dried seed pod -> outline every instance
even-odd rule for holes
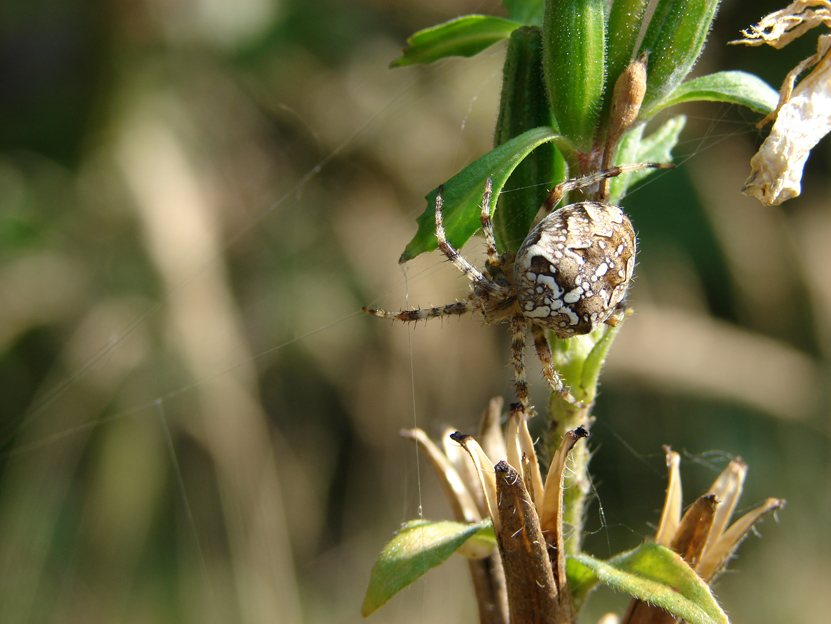
[[[587,334],[609,319],[624,298],[634,270],[636,250],[636,237],[631,222],[619,207],[599,202],[582,202],[569,205],[552,212],[531,231],[517,254],[514,269],[516,295],[523,315],[532,322],[550,330],[560,338]]]

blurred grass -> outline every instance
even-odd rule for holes
[[[422,506],[427,517],[447,516],[434,481],[418,474],[415,456],[397,431],[416,422],[429,430],[448,422],[469,431],[492,394],[509,395],[507,332],[466,319],[406,329],[363,317],[360,305],[439,304],[464,295],[465,281],[435,256],[419,258],[401,272],[395,261],[412,233],[426,192],[490,147],[500,84],[501,50],[424,69],[387,70],[410,32],[462,13],[499,11],[497,2],[293,1],[111,3],[73,0],[32,4],[17,0],[0,7],[0,521],[0,619],[4,622],[356,622],[371,563],[394,529]],[[626,201],[641,238],[640,264],[631,302],[636,311],[611,354],[592,443],[599,504],[592,509],[590,549],[599,557],[639,543],[657,520],[665,483],[661,443],[686,452],[687,501],[708,486],[729,453],[743,456],[751,466],[743,504],[748,507],[769,495],[789,499],[779,523],[763,523],[764,540],[750,539],[716,591],[735,622],[824,621],[831,570],[828,364],[831,359],[831,281],[828,142],[809,161],[803,197],[774,211],[738,194],[759,135],[742,111],[711,106],[694,108],[678,171],[647,184]],[[700,70],[753,70],[775,85],[813,44],[777,52],[724,46],[777,3],[725,2]],[[393,601],[374,619],[415,623],[472,621],[466,567],[454,561]],[[482,254],[474,240],[466,254]]]

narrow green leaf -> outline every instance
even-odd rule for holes
[[[541,127],[527,131],[503,144],[476,160],[444,184],[442,213],[444,226],[449,242],[458,249],[480,228],[481,203],[487,178],[492,178],[493,197],[497,197],[508,178],[520,162],[538,146],[548,142],[555,142],[561,151],[569,148],[568,142],[550,127]],[[427,195],[427,209],[417,220],[419,227],[417,233],[404,250],[399,262],[405,262],[420,254],[437,248],[435,233],[435,204],[438,188]]]
[[[366,617],[385,604],[390,598],[425,574],[430,569],[444,562],[470,538],[477,536],[487,539],[489,530],[490,538],[495,545],[491,521],[485,520],[479,523],[467,524],[448,521],[433,522],[420,519],[407,522],[385,547],[379,556],[372,570],[369,584],[362,608],[362,615]]]
[[[609,15],[608,28],[607,63],[608,83],[613,86],[620,75],[635,58],[635,52],[634,48],[639,36],[644,16],[649,5],[649,0],[615,0],[612,4]],[[612,90],[608,89],[606,95],[608,100]]]
[[[507,8],[510,19],[524,24],[535,25],[541,25],[543,20],[544,4],[544,0],[503,0],[503,5]]]
[[[508,46],[504,65],[502,93],[494,140],[496,147],[531,129],[544,126],[554,126],[554,119],[548,103],[542,76],[542,49],[540,28],[527,26],[519,28],[512,33]],[[565,177],[565,166],[561,153],[551,144],[542,144],[520,163],[511,175],[498,199],[498,210],[494,211],[494,229],[499,250],[516,251],[528,234],[533,218],[547,196],[549,188]]]
[[[679,555],[664,547],[649,542],[636,549],[618,556],[606,562],[601,561],[587,555],[577,555],[573,559],[593,571],[599,581],[663,609],[691,624],[729,624],[729,620],[704,582]],[[586,587],[590,582],[581,569],[580,587]]]
[[[686,77],[699,57],[704,45],[720,0],[659,0],[651,19],[639,53],[648,52],[648,86],[641,110],[641,119],[650,119],[654,113],[654,107],[672,92]]]
[[[605,83],[606,16],[607,0],[546,1],[545,15],[543,25],[543,70],[550,103],[561,133],[568,138],[584,153],[591,149],[601,107]]]
[[[682,103],[696,101],[710,101],[723,102],[745,106],[758,113],[767,114],[777,107],[779,99],[779,93],[760,78],[752,74],[740,71],[724,71],[696,78],[681,84],[672,93],[653,108],[654,112]]]
[[[640,142],[636,162],[670,162],[672,158],[671,151],[678,142],[681,133],[686,123],[686,115],[676,115],[665,122],[655,131]],[[643,170],[645,171],[634,172],[636,181],[645,177],[655,170]]]
[[[667,120],[655,131],[645,139],[641,138],[645,126],[641,125],[629,132],[622,141],[617,157],[617,163],[622,164],[629,164],[643,162],[650,162],[667,163],[672,162],[672,150],[677,144],[682,130],[686,122],[686,116],[678,115]],[[610,180],[610,196],[612,200],[617,200],[623,197],[631,186],[658,170],[652,169],[645,169],[638,171],[624,174]]]
[[[391,63],[391,67],[400,67],[418,64],[428,64],[443,58],[454,56],[470,57],[475,55],[502,39],[508,38],[513,30],[523,24],[494,16],[478,15],[467,15],[415,33],[407,40],[408,46],[400,57]]]

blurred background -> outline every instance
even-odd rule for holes
[[[236,0],[40,0],[8,0],[0,5],[0,619],[4,622],[356,623],[373,559],[401,523],[419,514],[435,520],[449,516],[433,474],[397,432],[417,424],[435,435],[444,423],[472,432],[490,396],[511,396],[507,330],[466,318],[407,328],[366,317],[360,305],[398,308],[448,302],[466,296],[466,281],[435,253],[397,265],[428,191],[491,148],[501,77],[501,45],[470,60],[452,60],[424,68],[388,70],[410,33],[464,13],[503,13],[496,0]],[[769,517],[746,542],[715,590],[734,622],[821,622],[831,608],[831,406],[828,389],[831,350],[831,153],[826,139],[808,161],[802,198],[768,209],[739,193],[762,135],[747,110],[713,104],[686,109],[689,119],[674,171],[654,176],[625,203],[640,234],[641,257],[630,301],[636,311],[615,343],[604,377],[592,439],[596,499],[589,513],[587,550],[600,558],[636,546],[655,532],[666,481],[662,443],[682,452],[686,503],[705,491],[731,456],[742,456],[751,466],[740,508],[748,509],[771,495],[789,500],[777,523]],[[816,34],[778,51],[726,46],[779,2],[726,0],[696,72],[741,69],[757,73],[777,89],[787,71],[815,50]],[[476,621],[465,562],[452,560],[372,615],[372,621],[421,624]],[[583,621],[626,604],[625,597],[600,591]],[[542,375],[531,363],[536,402],[544,405]],[[479,238],[464,253],[481,259]]]

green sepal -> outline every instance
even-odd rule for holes
[[[496,544],[490,519],[470,524],[447,521],[430,522],[421,518],[404,524],[392,540],[383,549],[372,569],[369,584],[362,608],[362,615],[366,617],[385,604],[390,598],[425,574],[428,570],[443,563],[466,542],[473,538],[487,539]]]
[[[720,0],[660,0],[657,5],[650,21],[639,53],[648,52],[648,78],[647,89],[641,109],[640,118],[645,120],[651,118],[655,111],[655,107],[665,99],[686,77],[699,57],[704,45]]]
[[[527,131],[503,144],[479,158],[449,180],[443,186],[443,222],[448,241],[458,249],[480,228],[480,207],[487,179],[492,178],[493,197],[497,197],[511,173],[524,158],[538,146],[548,142],[555,142],[561,151],[568,149],[569,143],[551,127],[541,127]],[[435,204],[438,188],[427,194],[427,208],[417,220],[419,226],[416,234],[406,247],[398,262],[404,263],[420,254],[437,248],[435,233]]]
[[[671,94],[652,108],[654,112],[682,103],[697,101],[711,101],[742,105],[758,113],[767,114],[775,109],[779,101],[779,93],[759,77],[742,71],[724,71],[695,78],[678,86]]]
[[[503,0],[503,5],[508,9],[508,15],[510,19],[524,24],[535,25],[541,25],[543,20],[544,4],[544,0]]]
[[[648,162],[668,163],[673,161],[671,151],[677,144],[686,122],[686,115],[677,115],[667,120],[656,130],[645,139],[641,137],[645,126],[641,124],[627,134],[621,141],[617,156],[617,162],[621,164]],[[658,171],[654,169],[644,169],[639,171],[623,174],[610,180],[610,200],[615,201],[621,199],[632,185]]]
[[[618,78],[635,58],[634,48],[639,36],[643,19],[650,2],[649,0],[614,0],[610,9],[608,22],[607,61],[607,72],[609,85],[613,86]],[[612,90],[611,88],[606,91],[606,100],[610,98]]]
[[[569,581],[574,574],[576,587],[580,593],[579,598],[583,600],[593,585],[585,569],[575,565],[580,564],[593,572],[598,581],[659,607],[691,624],[730,624],[728,619],[707,585],[678,554],[662,546],[649,542],[636,549],[604,562],[587,555],[575,555],[569,566]]]
[[[542,56],[541,31],[538,27],[526,26],[513,31],[508,45],[503,71],[503,86],[494,142],[497,147],[533,128],[544,126],[556,127],[548,102],[542,76]],[[533,218],[547,196],[549,188],[566,177],[564,159],[554,145],[549,143],[541,145],[519,164],[511,175],[498,199],[498,210],[494,210],[494,229],[499,250],[516,251],[528,234]]]
[[[560,130],[581,152],[588,152],[591,148],[600,113],[606,78],[605,54],[606,20],[607,0],[546,1],[543,29],[543,71],[550,103]]]
[[[391,67],[400,67],[418,64],[428,64],[446,57],[455,56],[472,57],[500,40],[508,38],[513,30],[519,27],[521,23],[494,16],[478,15],[467,15],[417,32],[407,40],[408,46],[399,58],[391,63]]]

